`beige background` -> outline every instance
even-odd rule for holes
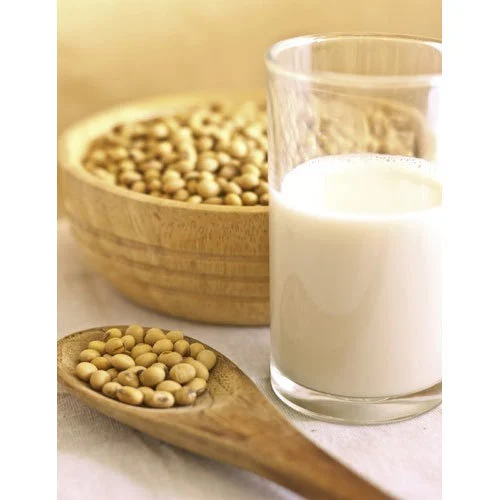
[[[347,426],[317,421],[294,412],[279,401],[271,389],[269,378],[269,328],[204,325],[155,313],[134,304],[117,293],[100,275],[89,270],[67,221],[61,220],[58,225],[58,337],[98,325],[135,323],[181,330],[224,353],[240,367],[297,429],[329,453],[400,500],[441,500],[442,411],[439,407],[417,418],[395,424],[368,426]],[[64,500],[301,500],[297,495],[252,474],[192,454],[162,443],[100,414],[76,400],[61,385],[58,389],[58,499]]]
[[[266,48],[277,40],[295,35],[323,31],[366,31],[441,37],[441,4],[439,0],[74,0],[59,0],[58,85],[58,115],[60,132],[74,121],[98,110],[124,101],[162,93],[204,89],[252,87],[264,85],[263,56]],[[99,415],[62,392],[59,402],[59,490],[63,498],[109,498],[109,491],[120,491],[129,500],[167,497],[197,499],[234,498],[295,499],[285,491],[253,476],[161,444]],[[335,433],[330,425],[292,415],[295,425],[310,438],[364,475],[400,498],[433,500],[440,498],[441,410],[437,409],[417,419],[391,426],[365,427],[335,426]],[[59,335],[94,325],[129,322],[184,328],[196,337],[225,352],[247,372],[277,405],[268,384],[268,329],[242,329],[232,332],[230,327],[201,326],[170,318],[167,324],[165,318],[135,306],[114,292],[98,275],[89,272],[80,260],[66,222],[61,222],[59,233],[59,298]]]
[[[441,38],[441,0],[160,0],[58,0],[58,133],[64,131],[71,123],[92,113],[125,101],[165,93],[207,89],[232,89],[262,87],[265,82],[264,55],[267,48],[278,40],[296,35],[329,31],[358,31],[408,34]],[[62,214],[62,205],[59,201],[58,214]],[[60,185],[57,200],[61,200]]]
[[[264,69],[263,58],[266,48],[279,39],[301,34],[325,31],[364,31],[402,33],[441,38],[441,0],[151,0],[58,0],[59,7],[58,28],[58,116],[60,132],[72,122],[95,111],[124,101],[161,93],[205,89],[229,89],[264,85]]]

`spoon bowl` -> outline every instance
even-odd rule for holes
[[[58,341],[58,378],[75,397],[104,414],[122,423],[163,441],[198,454],[250,471],[267,478],[307,498],[316,499],[386,499],[390,497],[328,455],[297,431],[262,394],[252,381],[231,361],[219,352],[207,345],[217,356],[217,363],[210,373],[206,392],[198,398],[193,406],[158,409],[128,405],[104,396],[76,377],[75,372],[79,354],[91,340],[102,340],[105,331],[112,325],[74,333]],[[113,326],[123,331],[127,326]],[[185,337],[190,343],[197,340]]]

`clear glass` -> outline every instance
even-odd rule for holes
[[[421,414],[441,404],[441,186],[439,178],[438,105],[441,74],[441,43],[396,36],[331,34],[300,37],[276,43],[267,53],[269,134],[271,328],[271,380],[274,391],[287,405],[309,416],[343,423],[368,424],[398,421]],[[387,172],[387,183],[398,173],[388,192],[383,191],[376,211],[374,191],[379,184],[389,190],[389,184],[380,184],[380,172]],[[364,210],[331,205],[335,196],[366,205]],[[348,177],[321,177],[346,170],[355,169],[354,184],[346,184]],[[413,200],[412,189],[420,189]],[[422,159],[407,161],[407,156]]]

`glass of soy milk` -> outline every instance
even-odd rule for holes
[[[338,422],[361,424],[392,422],[416,416],[441,404],[441,209],[442,187],[438,139],[438,103],[441,74],[441,45],[437,41],[387,36],[339,35],[304,36],[276,43],[267,54],[269,127],[271,347],[271,380],[274,391],[286,404],[307,415]]]

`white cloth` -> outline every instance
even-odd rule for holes
[[[269,328],[246,328],[202,325],[154,313],[132,303],[120,295],[98,275],[87,267],[65,221],[61,221],[58,233],[58,336],[62,337],[72,332],[101,325],[135,323],[181,330],[221,351],[242,368],[295,426],[318,445],[373,482],[400,499],[431,500],[441,498],[441,407],[414,419],[396,424],[373,426],[346,426],[326,423],[309,419],[285,407],[273,394],[269,381]],[[114,500],[187,499],[191,500],[278,499],[293,499],[298,497],[287,490],[253,474],[175,448],[118,423],[85,406],[71,396],[59,384],[58,395],[58,490],[60,500]]]

